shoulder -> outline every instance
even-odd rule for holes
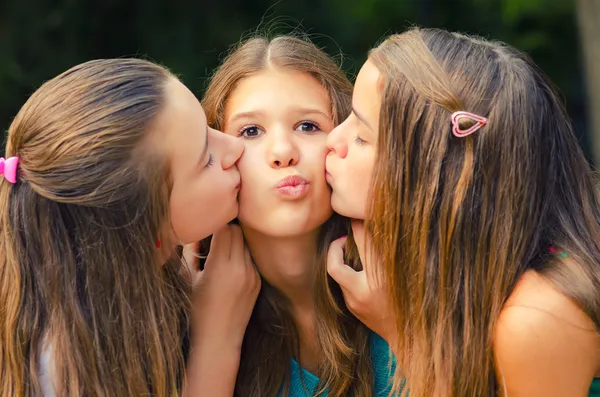
[[[592,331],[596,330],[593,322],[576,303],[566,296],[554,286],[552,282],[534,271],[528,271],[521,278],[506,302],[499,318],[500,322],[513,324],[517,319],[519,324],[531,316],[531,321],[543,321],[546,326],[553,324],[575,329]],[[531,313],[535,311],[537,315]]]
[[[572,301],[555,288],[550,282],[535,272],[530,271],[524,275],[507,301],[498,319],[494,333],[494,352],[498,377],[506,390],[513,397],[534,395],[557,396],[561,395],[586,396],[593,378],[600,369],[600,338],[591,319]]]

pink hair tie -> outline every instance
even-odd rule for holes
[[[460,138],[465,137],[473,133],[483,126],[487,124],[487,118],[468,112],[464,111],[458,111],[453,113],[451,117],[452,123],[452,131],[455,136]],[[471,120],[474,124],[465,130],[461,130],[460,123],[460,119],[466,119]]]
[[[0,157],[0,175],[4,175],[4,177],[9,183],[15,184],[17,180],[17,169],[19,161],[19,157],[11,157],[7,159]]]

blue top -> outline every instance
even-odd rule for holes
[[[600,378],[595,378],[592,382],[588,396],[589,397],[600,397]]]
[[[371,333],[369,338],[371,350],[371,357],[373,366],[374,378],[374,397],[386,397],[389,395],[393,381],[393,375],[395,367],[395,359],[392,358],[392,364],[390,368],[390,350],[388,344],[380,337],[376,333]],[[303,397],[312,396],[315,392],[320,379],[316,376],[308,371],[300,367],[297,361],[291,358],[291,373],[289,397]],[[279,396],[283,393],[280,391]],[[326,392],[323,396],[327,396]]]

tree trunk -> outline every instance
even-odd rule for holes
[[[592,143],[592,149],[595,165],[600,167],[600,29],[600,0],[577,0],[578,23],[583,53],[587,99],[587,109],[589,124],[590,139]]]

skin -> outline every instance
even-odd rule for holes
[[[372,63],[366,62],[357,75],[353,94],[352,105],[353,110],[349,117],[329,134],[327,144],[329,150],[326,161],[326,178],[332,189],[332,206],[335,211],[352,219],[351,223],[354,237],[364,269],[358,272],[343,264],[343,246],[345,239],[338,240],[332,244],[328,259],[328,272],[342,287],[347,302],[357,309],[355,315],[366,325],[385,339],[393,346],[395,327],[393,323],[394,315],[391,307],[388,303],[384,291],[378,289],[372,274],[372,261],[365,258],[366,247],[364,225],[368,202],[368,191],[375,162],[379,123],[379,113],[381,105],[380,84],[380,73]],[[378,309],[377,316],[371,316],[371,306]]]
[[[262,277],[287,297],[291,301],[293,315],[300,332],[300,350],[303,367],[316,371],[320,354],[316,347],[314,304],[310,295],[319,227],[331,216],[330,193],[324,173],[327,134],[333,127],[330,100],[324,88],[311,76],[299,72],[274,69],[268,69],[241,80],[227,101],[223,132],[245,143],[245,152],[238,165],[243,182],[239,197],[240,207],[239,220],[251,254]],[[292,191],[276,187],[281,180],[290,175],[302,176],[307,182],[306,188]]]
[[[236,217],[238,212],[237,196],[239,191],[240,176],[236,164],[242,155],[244,148],[240,142],[208,127],[205,114],[198,100],[184,85],[175,79],[171,79],[166,86],[166,104],[155,123],[153,144],[169,158],[173,186],[170,199],[171,226],[173,230],[172,237],[176,244],[187,244],[206,237]]]
[[[203,109],[194,95],[176,79],[171,79],[165,87],[166,104],[155,122],[151,145],[155,145],[155,150],[163,152],[169,160],[173,186],[170,198],[170,227],[166,228],[173,246],[198,241],[214,233],[210,253],[203,271],[194,275],[191,350],[183,396],[193,396],[204,394],[215,396],[229,396],[233,395],[243,336],[260,288],[260,280],[244,243],[240,227],[226,225],[238,215],[239,173],[236,166],[244,150],[241,142],[208,127]]]
[[[327,141],[329,151],[326,163],[327,181],[332,188],[331,204],[334,210],[340,214],[362,222],[365,218],[368,202],[368,189],[375,162],[379,124],[379,110],[381,106],[381,97],[377,87],[379,87],[379,70],[368,61],[357,76],[352,103],[353,110],[349,117],[329,134]]]
[[[497,376],[503,386],[502,395],[513,397],[556,396],[587,396],[592,379],[600,376],[600,339],[590,318],[574,303],[557,290],[553,285],[534,271],[529,271],[521,279],[505,305],[496,325],[493,344]],[[374,258],[365,258],[365,236],[363,224],[367,206],[367,194],[376,154],[375,150],[379,128],[379,111],[381,106],[380,73],[371,62],[367,61],[358,75],[353,96],[353,114],[343,123],[331,132],[328,139],[329,152],[326,164],[329,182],[332,188],[332,206],[337,212],[355,219],[352,226],[361,259],[365,267],[364,271],[356,272],[343,263],[343,239],[332,243],[328,259],[328,272],[343,288],[347,305],[359,319],[394,346],[395,334],[393,309],[387,305],[384,287],[370,276]]]
[[[494,340],[494,352],[496,356],[496,373],[503,387],[502,395],[507,396],[587,396],[593,377],[600,377],[600,337],[596,332],[592,320],[573,302],[556,289],[553,285],[534,271],[529,271],[520,279],[499,317]],[[568,258],[563,265],[567,266],[575,264]]]

